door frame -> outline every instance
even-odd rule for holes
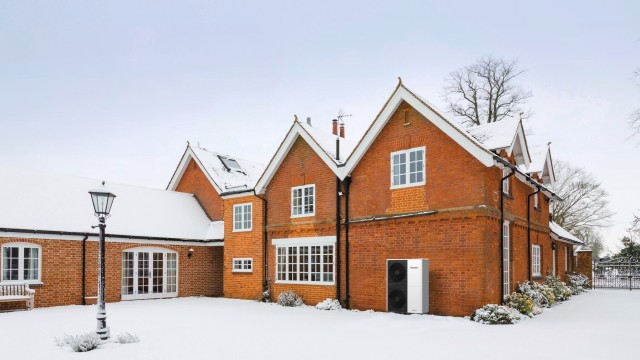
[[[122,301],[131,300],[169,298],[178,297],[179,281],[179,257],[176,251],[160,247],[136,247],[122,250],[122,257],[126,253],[134,253],[133,266],[133,294],[124,294],[122,291],[122,281],[125,269],[122,263],[121,281],[120,285]],[[148,288],[149,292],[144,294],[138,294],[138,253],[149,253],[149,265]],[[163,267],[162,274],[162,293],[152,293],[153,281],[153,253],[163,253],[162,262]],[[176,277],[175,292],[167,292],[168,267],[167,254],[175,254],[176,262]]]

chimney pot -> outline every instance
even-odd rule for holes
[[[334,135],[338,135],[338,121],[337,119],[333,119],[332,122],[332,134]]]
[[[340,135],[338,135],[342,138],[345,138],[345,127],[344,123],[340,123],[340,127],[339,131]]]

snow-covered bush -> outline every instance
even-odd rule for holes
[[[544,284],[548,286],[553,291],[556,301],[566,301],[571,297],[572,293],[570,288],[566,286],[566,284],[557,276],[550,275],[546,277]]]
[[[55,344],[61,347],[68,346],[74,351],[77,352],[85,352],[90,351],[95,349],[99,346],[101,341],[96,333],[91,332],[91,333],[82,334],[74,336],[72,335],[66,335],[61,339],[55,337]]]
[[[538,308],[549,307],[555,303],[555,297],[554,293],[552,289],[546,285],[535,282],[526,282],[517,284],[517,292],[528,296],[533,300],[534,306]]]
[[[522,314],[530,317],[536,314],[534,312],[536,308],[532,299],[532,298],[527,295],[515,292],[506,299],[506,305],[518,311]]]
[[[334,299],[327,298],[327,299],[319,303],[315,306],[316,309],[323,310],[340,310],[343,308],[338,300]]]
[[[268,303],[270,302],[270,291],[268,287],[266,290],[262,292],[260,297],[258,300],[259,302]]]
[[[514,324],[522,320],[523,318],[519,311],[509,307],[495,304],[488,304],[477,310],[470,317],[472,321],[478,322],[484,324]]]
[[[294,292],[292,291],[287,291],[280,293],[277,300],[277,303],[282,306],[293,307],[301,306],[305,304],[304,303],[303,298]]]
[[[581,293],[590,288],[590,284],[589,279],[587,276],[577,273],[572,274],[568,274],[569,280],[569,286],[571,289],[573,296]]]
[[[116,342],[121,344],[125,344],[136,343],[140,341],[139,337],[137,335],[126,332],[125,333],[119,334],[116,337]]]

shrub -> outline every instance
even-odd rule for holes
[[[571,290],[573,295],[576,295],[581,293],[590,288],[590,284],[589,279],[584,275],[575,273],[573,274],[568,274],[569,280],[569,286]]]
[[[323,310],[340,310],[343,308],[338,300],[334,299],[327,298],[327,299],[319,303],[315,306],[316,309]]]
[[[517,284],[517,291],[518,293],[526,295],[531,298],[534,304],[534,307],[538,308],[549,307],[555,303],[555,296],[553,291],[549,287],[544,284],[540,284],[535,282],[526,282]],[[541,312],[540,309],[536,309],[538,313]]]
[[[566,286],[566,284],[557,276],[550,275],[546,277],[544,284],[548,286],[554,292],[555,300],[560,301],[566,301],[571,297],[572,293],[570,288]]]
[[[506,305],[518,311],[522,314],[530,317],[534,315],[534,311],[536,308],[532,299],[532,298],[527,295],[515,292],[508,297],[506,301]]]
[[[268,287],[267,290],[266,290],[262,292],[260,297],[258,300],[259,302],[268,303],[270,302],[270,291]]]
[[[140,341],[139,337],[137,335],[126,332],[125,333],[119,334],[116,337],[116,342],[121,344],[125,344],[136,343]]]
[[[477,322],[484,324],[514,324],[522,320],[522,315],[516,310],[506,306],[492,304],[488,304],[477,310],[471,315],[471,320]]]
[[[91,333],[82,334],[74,336],[70,335],[65,335],[62,339],[56,338],[54,339],[56,344],[61,347],[68,346],[75,352],[85,352],[93,350],[97,348],[100,344],[100,339],[96,333],[91,332]]]
[[[282,306],[293,307],[301,306],[305,304],[304,303],[303,298],[294,292],[292,291],[287,291],[280,293],[277,300],[277,303]]]

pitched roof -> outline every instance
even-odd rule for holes
[[[553,184],[555,181],[555,173],[553,168],[553,164],[550,147],[550,143],[549,145],[543,146],[534,147],[531,152],[532,156],[531,155],[532,160],[530,165],[524,170],[530,174],[537,174],[542,180],[544,184]]]
[[[293,124],[255,186],[256,193],[263,193],[282,162],[295,142],[300,136],[316,153],[323,161],[338,177],[342,175],[341,169],[356,145],[352,142],[344,139],[337,136],[314,127],[308,123],[302,123],[298,121],[296,116]],[[336,141],[339,141],[340,151],[340,159],[336,155]]]
[[[556,223],[552,221],[549,222],[549,227],[551,231],[552,236],[559,240],[563,240],[570,243],[577,244],[584,244],[584,242],[566,230]]]
[[[79,177],[30,172],[26,170],[5,168],[6,172],[0,179],[0,230],[6,232],[13,229],[64,232],[83,233],[95,233],[91,226],[97,224],[90,196],[87,192],[102,183],[98,180]],[[223,236],[219,229],[223,222],[211,222],[193,195],[138,186],[115,183],[106,183],[109,190],[116,194],[110,217],[107,222],[107,234],[127,236],[201,241],[208,240],[221,240]]]
[[[466,129],[469,134],[485,146],[488,150],[506,150],[508,155],[515,153],[515,157],[517,165],[529,166],[531,161],[523,126],[521,121],[513,118],[506,118],[501,121],[483,124],[478,126],[471,127]]]
[[[211,151],[201,147],[189,144],[186,149],[177,168],[168,185],[166,190],[175,190],[177,187],[191,159],[195,161],[209,180],[219,195],[253,190],[257,181],[264,170],[265,166],[259,163]]]

